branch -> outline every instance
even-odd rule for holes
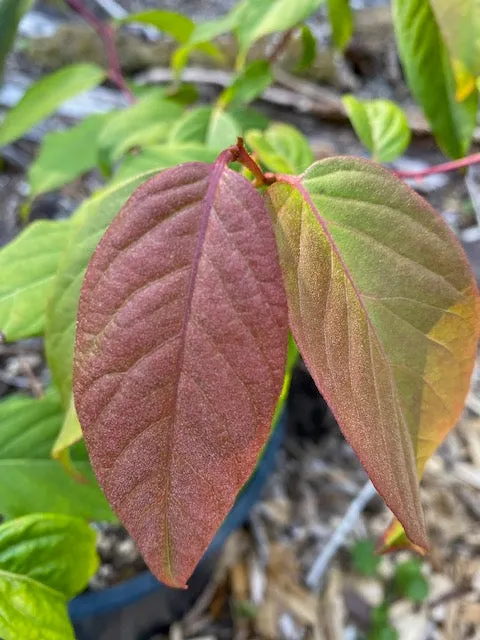
[[[277,62],[287,47],[289,43],[291,38],[296,30],[296,26],[286,31],[278,42],[275,46],[270,54],[267,58],[267,61],[272,65]]]
[[[370,480],[363,487],[358,495],[350,505],[341,522],[330,539],[314,562],[307,576],[306,581],[307,586],[312,590],[316,591],[320,588],[323,576],[331,561],[339,549],[344,543],[347,537],[356,525],[361,513],[372,498],[376,495],[376,491]]]
[[[419,180],[432,175],[451,171],[480,163],[480,153],[476,153],[461,159],[444,163],[419,171],[394,171],[396,176],[403,179],[415,179]]]
[[[115,31],[110,25],[102,21],[83,4],[83,0],[66,0],[67,4],[77,13],[95,30],[102,40],[104,44],[108,61],[108,74],[110,79],[120,90],[130,103],[136,102],[136,98],[130,89],[121,71],[121,66],[115,42]]]

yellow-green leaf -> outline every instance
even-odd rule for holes
[[[301,176],[283,176],[266,191],[273,218],[289,306],[290,325],[296,342],[316,383],[376,487],[404,527],[410,541],[425,550],[427,542],[418,487],[425,463],[460,416],[476,356],[478,333],[478,294],[476,283],[461,246],[445,223],[425,201],[388,171],[371,162],[353,158],[333,158],[316,163]]]
[[[72,395],[70,403],[64,418],[63,423],[52,448],[52,455],[54,458],[61,459],[63,453],[76,443],[82,439],[82,431],[76,412]],[[72,470],[75,471],[74,467]]]
[[[67,602],[62,594],[27,577],[0,570],[0,634],[3,640],[14,640],[40,638],[44,640],[75,640],[75,635],[69,619],[67,609]]]
[[[67,598],[71,598],[84,590],[90,579],[98,569],[99,561],[96,549],[96,534],[85,520],[60,514],[31,514],[5,522],[0,527],[0,570],[28,577],[62,594]]]
[[[476,0],[430,0],[430,3],[454,64],[454,69],[457,82],[457,99],[464,99],[475,89],[475,78],[480,75],[480,2]]]
[[[292,126],[281,123],[273,123],[265,132],[254,130],[248,132],[246,138],[248,144],[257,155],[259,160],[271,171],[278,173],[296,174],[302,172],[313,163],[314,159],[310,145],[307,139],[299,130]]]
[[[49,221],[41,220],[33,223],[0,251],[0,272],[2,276],[0,286],[0,329],[8,341],[14,341],[42,334],[44,328],[47,300],[51,290],[61,253],[66,245],[71,226],[70,221]]]
[[[398,105],[388,100],[369,100],[361,101],[352,96],[344,96],[343,102],[350,120],[359,138],[366,147],[371,151],[373,159],[378,162],[392,162],[405,151],[409,144],[411,135],[406,115]]]

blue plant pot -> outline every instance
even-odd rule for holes
[[[173,589],[160,583],[148,570],[118,585],[96,592],[88,592],[73,599],[69,604],[69,612],[78,640],[140,640],[147,640],[155,629],[162,630],[186,613],[198,596],[209,579],[217,557],[229,535],[245,523],[253,506],[258,500],[269,476],[274,468],[277,454],[283,439],[286,419],[282,413],[254,473],[239,495],[233,507],[220,528],[189,582],[188,590]]]

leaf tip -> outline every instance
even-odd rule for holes
[[[423,557],[429,553],[429,545],[426,537],[420,544],[412,541],[407,536],[403,527],[398,520],[395,519],[387,529],[378,542],[375,552],[381,555],[394,552],[396,551],[405,550],[413,551]]]

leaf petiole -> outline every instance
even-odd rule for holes
[[[226,163],[233,162],[238,162],[241,164],[251,172],[255,178],[254,186],[257,187],[267,186],[273,184],[276,180],[276,176],[270,173],[265,174],[260,167],[251,156],[244,145],[244,141],[242,137],[238,137],[236,145],[231,146],[220,154],[217,160],[217,163],[222,157]]]

